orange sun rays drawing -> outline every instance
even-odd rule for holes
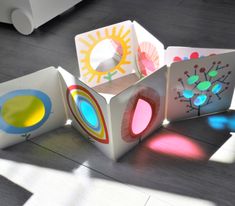
[[[84,36],[79,38],[78,41],[83,44],[86,48],[85,50],[83,46],[83,49],[79,50],[79,55],[83,56],[82,57],[80,61],[81,72],[81,76],[85,78],[86,78],[88,83],[93,81],[97,83],[97,84],[101,82],[102,77],[104,78],[106,75],[115,74],[119,72],[119,74],[125,74],[126,72],[125,66],[131,64],[131,61],[128,60],[128,55],[132,54],[131,53],[131,41],[130,37],[131,33],[131,29],[125,29],[123,24],[119,29],[117,26],[107,27],[102,30],[98,30],[94,32],[88,33],[86,37]],[[91,62],[91,56],[92,50],[102,41],[107,39],[109,39],[113,41],[118,43],[121,47],[122,52],[120,61],[117,65],[111,68],[107,71],[98,71],[94,68],[92,67]]]

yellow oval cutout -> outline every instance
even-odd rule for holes
[[[42,120],[45,114],[45,108],[43,103],[40,99],[35,96],[17,96],[13,98],[6,101],[3,105],[1,113],[3,118],[5,122],[12,126],[21,128],[24,127],[28,127],[36,125],[36,124]]]

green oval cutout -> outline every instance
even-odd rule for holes
[[[207,74],[211,77],[216,77],[218,73],[217,71],[213,70],[211,71]]]
[[[198,81],[199,77],[198,75],[194,75],[190,76],[187,80],[187,82],[190,86],[191,85]]]
[[[204,91],[210,88],[211,84],[211,82],[209,81],[204,81],[202,82],[197,85],[197,89],[201,91]]]

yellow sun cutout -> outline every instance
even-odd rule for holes
[[[105,28],[101,35],[101,30],[97,30],[93,35],[91,34],[86,35],[88,36],[87,40],[81,37],[80,36],[79,41],[87,47],[87,50],[81,50],[78,52],[84,56],[80,61],[81,65],[81,76],[86,77],[88,82],[96,81],[96,83],[100,83],[102,77],[104,77],[107,75],[111,75],[109,74],[120,72],[121,74],[125,74],[126,72],[124,68],[122,68],[126,65],[130,64],[131,62],[127,60],[128,55],[132,54],[131,53],[130,39],[129,34],[130,36],[131,30],[129,29],[125,31],[124,30],[124,25],[122,25],[119,30],[116,25],[110,28]],[[93,50],[101,41],[106,40],[106,39],[110,39],[116,42],[121,45],[122,49],[122,56],[118,64],[107,71],[98,71],[92,67],[91,62],[91,54]]]

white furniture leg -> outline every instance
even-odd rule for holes
[[[21,9],[16,9],[12,11],[11,15],[12,23],[17,31],[24,35],[28,35],[32,33],[34,29],[33,21],[32,17],[28,12],[24,11]]]

